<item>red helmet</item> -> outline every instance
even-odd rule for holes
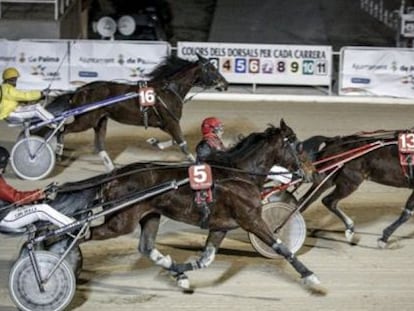
[[[216,132],[214,131],[220,129],[222,130],[223,126],[222,122],[219,119],[215,117],[209,117],[205,119],[204,119],[201,126],[201,131],[203,135]]]

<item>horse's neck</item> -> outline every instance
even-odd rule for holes
[[[259,186],[261,186],[264,184],[267,174],[275,163],[273,158],[276,151],[271,148],[269,148],[273,150],[267,150],[266,145],[259,149],[261,150],[256,150],[247,154],[242,158],[236,161],[235,164],[236,167],[252,174],[246,174],[246,177],[251,178],[253,182]]]
[[[192,68],[192,69],[185,72],[181,72],[176,75],[175,75],[169,79],[168,88],[173,92],[180,96],[182,98],[184,98],[189,92],[200,74],[200,69],[197,67]]]
[[[184,100],[185,97],[189,92],[192,87],[191,84],[186,84],[182,82],[178,81],[173,81],[171,82],[167,82],[167,86],[166,89],[172,92],[176,96],[183,100]]]

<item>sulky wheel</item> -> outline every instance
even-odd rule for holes
[[[37,133],[29,137],[39,137],[44,139],[44,140],[48,139],[51,134],[53,133],[53,129],[49,128],[45,127],[47,128],[42,128],[35,132]],[[57,147],[58,139],[56,135],[55,135],[49,139],[48,143],[56,153]],[[18,141],[24,139],[26,136],[24,131],[21,131],[18,135],[16,141]]]
[[[17,260],[10,272],[9,279],[9,289],[11,297],[19,310],[28,311],[58,311],[63,310],[69,305],[72,300],[76,290],[76,283],[74,274],[72,268],[67,264],[65,260],[61,262],[57,268],[43,286],[43,292],[39,288],[31,261],[29,256],[24,256]],[[35,251],[34,253],[39,267],[41,279],[44,280],[55,267],[59,260],[59,256],[53,253],[45,251]]]
[[[295,207],[297,206],[298,202],[294,195],[291,193],[287,191],[282,191],[284,192],[280,192],[274,193],[268,197],[267,202],[282,202],[287,203],[292,206]]]
[[[77,244],[70,250],[68,254],[65,258],[65,260],[69,265],[72,269],[76,277],[78,278],[80,274],[82,267],[83,261],[83,257],[79,244]],[[68,238],[69,239],[64,239],[56,242],[51,245],[47,246],[46,248],[50,251],[61,256],[67,249],[72,240]]]
[[[82,269],[83,263],[83,256],[79,244],[77,244],[71,249],[65,258],[65,260],[72,269],[74,273],[76,278],[78,278]],[[37,243],[35,246],[36,250],[46,250],[51,252],[61,257],[67,249],[72,239],[67,238],[62,240],[57,241],[49,245],[45,245],[44,243]],[[28,256],[28,250],[26,246],[27,245],[23,245],[20,250],[19,257],[20,258]]]
[[[306,225],[301,213],[295,212],[290,218],[288,222],[281,228],[277,234],[273,234],[275,238],[279,238],[294,254],[302,247],[306,237]],[[272,231],[274,231],[290,214],[294,208],[289,204],[282,202],[272,202],[263,205],[262,210],[262,217]],[[252,233],[249,233],[249,239],[254,249],[263,256],[269,258],[278,258],[279,256],[273,249],[264,243]]]
[[[35,136],[30,136],[17,141],[11,152],[11,164],[16,175],[23,179],[30,180],[39,180],[46,177],[51,172],[55,165],[55,154],[51,146],[42,138]]]

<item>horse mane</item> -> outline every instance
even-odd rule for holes
[[[194,62],[191,62],[187,60],[180,58],[174,55],[168,55],[170,56],[165,57],[163,61],[158,65],[149,73],[146,75],[149,79],[154,80],[158,80],[162,79],[167,78],[173,75],[187,66],[194,64]]]
[[[267,139],[273,136],[281,133],[280,129],[272,125],[270,125],[265,131],[261,132],[254,132],[245,137],[240,140],[237,144],[226,151],[218,151],[213,153],[207,158],[207,162],[217,164],[230,166],[234,166],[238,160],[250,155],[251,153],[256,151],[257,149],[262,148]]]

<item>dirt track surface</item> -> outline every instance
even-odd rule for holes
[[[267,260],[255,252],[248,241],[246,232],[236,230],[228,235],[213,264],[205,270],[188,273],[194,290],[194,294],[183,294],[162,271],[136,252],[139,229],[133,234],[110,240],[83,244],[84,264],[74,301],[68,309],[73,311],[106,310],[253,310],[414,310],[413,290],[414,268],[412,261],[414,250],[414,230],[412,220],[403,225],[394,235],[389,249],[381,250],[377,248],[377,240],[385,227],[397,218],[410,192],[408,189],[396,189],[367,182],[340,206],[354,219],[360,241],[357,246],[351,246],[346,242],[343,232],[343,225],[317,202],[304,213],[307,226],[314,234],[308,234],[304,247],[299,251],[299,258],[316,273],[329,292],[323,297],[312,295],[299,285],[298,276],[284,260]],[[303,140],[314,134],[334,135],[381,129],[404,129],[413,127],[414,106],[345,104],[287,103],[223,103],[194,101],[185,106],[182,124],[190,145],[194,147],[199,138],[199,123],[205,116],[218,115],[226,125],[225,139],[230,142],[238,135],[264,129],[268,123],[278,124],[282,116]],[[54,180],[61,182],[80,179],[103,172],[104,168],[97,156],[91,154],[92,131],[78,135],[67,136],[66,143],[68,159],[58,165],[50,178],[33,183],[17,179],[9,169],[8,178],[14,185],[24,189],[43,186]],[[179,160],[184,159],[178,150],[159,151],[144,142],[149,136],[166,137],[160,131],[119,125],[112,122],[107,143],[110,155],[118,165],[140,160],[156,159]],[[158,240],[158,249],[179,261],[185,261],[200,253],[207,232],[197,228],[168,221],[162,226]],[[0,236],[0,311],[16,310],[8,294],[8,272],[21,242],[21,238]],[[7,128],[3,122],[0,126],[2,146],[11,147],[18,130]]]

